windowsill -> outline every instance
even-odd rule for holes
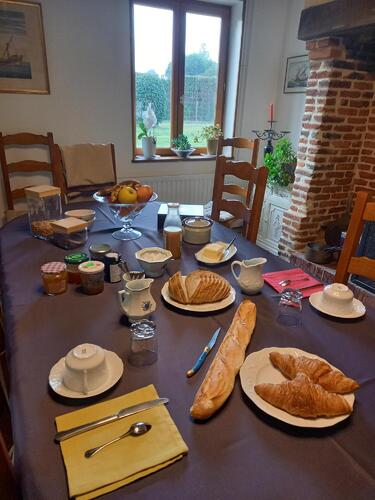
[[[136,157],[132,159],[132,163],[142,163],[165,162],[169,162],[184,161],[182,162],[191,161],[216,161],[216,158],[212,157],[207,157],[195,155],[193,156],[186,157],[184,158],[176,156],[162,156],[154,158],[149,159],[145,159],[141,157]]]

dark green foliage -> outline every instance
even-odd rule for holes
[[[180,150],[187,150],[191,149],[191,145],[187,136],[183,134],[180,134],[180,135],[172,140],[172,144],[175,149]]]
[[[275,146],[273,153],[266,153],[264,160],[265,165],[268,169],[268,183],[271,185],[287,186],[294,181],[294,174],[297,158],[292,145],[289,139],[285,138],[278,141]]]
[[[159,123],[168,117],[167,104],[169,101],[169,95],[166,91],[166,87],[161,78],[154,72],[150,73],[136,73],[136,118],[137,122],[142,121],[142,113],[147,107],[150,102],[152,103],[155,114]]]

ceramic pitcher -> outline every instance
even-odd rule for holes
[[[124,313],[128,318],[130,322],[133,322],[142,319],[144,319],[151,315],[156,309],[156,304],[151,294],[150,289],[153,279],[137,279],[132,281],[127,282],[124,289],[118,292],[120,305]]]
[[[254,258],[252,259],[232,262],[231,267],[233,275],[237,281],[242,291],[249,294],[254,294],[259,292],[264,285],[264,281],[262,276],[263,266],[268,260],[264,258]],[[235,266],[240,266],[240,273],[236,274],[235,270]]]

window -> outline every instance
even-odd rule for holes
[[[224,93],[228,32],[230,17],[229,7],[194,1],[162,0],[139,0],[132,3],[133,35],[133,132],[134,154],[141,154],[141,142],[138,138],[140,120],[149,103],[152,104],[158,122],[154,130],[158,154],[171,155],[171,140],[182,133],[186,134],[198,155],[205,150],[205,140],[194,144],[194,138],[199,129],[206,125],[223,124]]]

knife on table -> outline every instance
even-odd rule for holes
[[[55,437],[55,441],[59,442],[82,433],[93,429],[108,423],[116,421],[128,416],[132,415],[159,405],[168,403],[170,399],[166,398],[158,398],[160,399],[151,400],[135,405],[122,409],[117,413],[92,422],[86,424],[71,428],[67,430],[56,433]]]
[[[221,330],[220,326],[214,333],[211,339],[202,352],[196,361],[192,369],[189,370],[186,374],[186,375],[189,379],[191,377],[200,369],[208,355],[214,346],[219,335]]]

